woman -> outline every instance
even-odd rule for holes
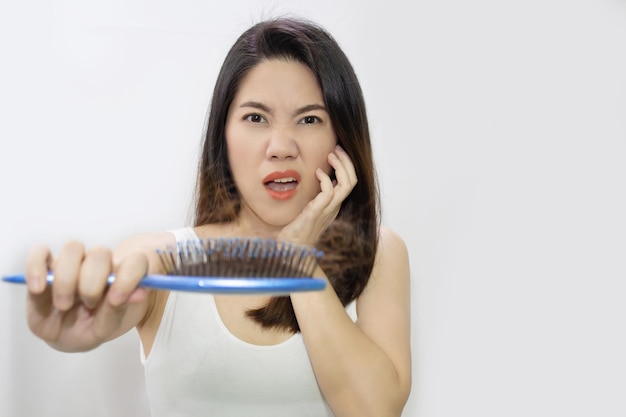
[[[379,225],[379,206],[365,105],[356,75],[344,53],[329,34],[311,22],[293,19],[275,19],[259,23],[243,33],[230,50],[216,82],[199,169],[195,227],[130,237],[113,251],[102,247],[86,249],[80,242],[68,242],[55,258],[46,246],[33,247],[27,259],[26,277],[29,290],[28,323],[33,332],[53,347],[68,352],[90,350],[136,327],[142,343],[148,391],[153,417],[180,415],[399,416],[407,400],[411,383],[409,319],[409,270],[406,246],[397,234]],[[192,238],[256,236],[316,246],[325,253],[314,275],[330,282],[324,291],[294,293],[287,297],[214,295],[145,290],[137,285],[146,274],[161,272],[154,250]],[[46,286],[45,276],[50,269],[56,277],[51,287]],[[108,288],[105,279],[114,270],[116,281]]]

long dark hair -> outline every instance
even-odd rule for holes
[[[228,162],[225,134],[225,128],[229,107],[244,76],[261,61],[276,58],[294,60],[308,66],[317,77],[338,142],[349,155],[355,166],[358,183],[343,203],[336,219],[315,245],[325,253],[320,263],[344,306],[359,296],[365,287],[372,270],[377,247],[380,204],[364,98],[357,77],[347,57],[330,34],[318,25],[302,19],[278,18],[258,23],[243,33],[228,52],[217,80],[213,94],[198,175],[195,215],[195,225],[229,222],[237,218],[240,206],[240,199],[234,183]],[[286,328],[296,333],[299,329],[289,297],[273,297],[267,306],[249,311],[248,315],[266,327]]]

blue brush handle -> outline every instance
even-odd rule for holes
[[[161,275],[148,275],[142,279],[139,286],[147,288],[176,291],[203,292],[221,294],[261,294],[284,295],[295,292],[314,291],[323,290],[326,286],[326,281],[320,278],[293,278],[287,277],[283,278],[239,277],[208,277]],[[25,275],[2,276],[3,282],[25,284]],[[53,280],[53,275],[48,273],[47,281],[50,285]],[[112,274],[108,279],[108,285],[114,282],[115,278]]]

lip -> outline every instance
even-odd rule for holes
[[[276,171],[269,174],[262,180],[264,184],[268,182],[276,180],[276,179],[292,177],[295,178],[298,183],[300,182],[301,178],[298,172],[297,172],[293,170],[288,170],[284,171]]]
[[[281,191],[271,189],[267,187],[267,183],[283,178],[294,178],[299,185],[301,178],[299,173],[293,170],[287,170],[285,171],[276,171],[269,174],[263,178],[263,184],[270,197],[277,200],[287,200],[291,198],[296,194],[297,190],[297,186],[292,189]]]

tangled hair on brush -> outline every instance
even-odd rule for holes
[[[243,33],[228,52],[217,79],[213,94],[199,166],[196,195],[195,226],[213,223],[224,223],[236,220],[240,209],[240,198],[229,167],[225,135],[225,128],[229,108],[242,80],[254,66],[268,59],[285,59],[299,62],[310,68],[317,78],[338,143],[350,157],[354,164],[358,183],[343,203],[336,219],[321,237],[316,246],[325,253],[320,263],[342,303],[346,305],[360,295],[367,283],[372,270],[377,247],[380,205],[365,104],[358,79],[348,59],[336,41],[324,29],[309,21],[291,18],[278,18],[258,23]],[[296,333],[299,329],[289,297],[275,297],[264,307],[249,311],[249,316],[265,327],[287,328]]]
[[[366,243],[359,240],[351,225],[340,220],[336,220],[331,225],[318,243],[317,247],[325,252],[319,263],[328,277],[341,302],[345,306],[358,297],[366,286],[371,270],[370,260],[369,256],[371,249]],[[286,328],[295,333],[299,331],[299,326],[289,297],[273,297],[267,306],[248,311],[247,315],[267,328]]]

